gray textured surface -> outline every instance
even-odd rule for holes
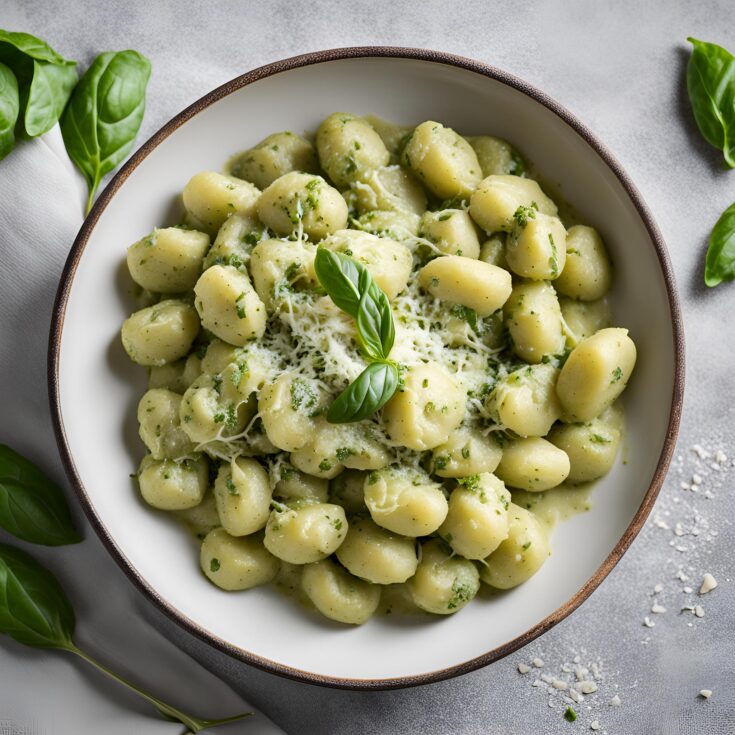
[[[591,3],[583,1],[398,3],[394,1],[264,2],[97,3],[93,0],[46,3],[15,0],[0,11],[0,25],[31,31],[50,40],[62,54],[83,59],[102,49],[132,46],[147,54],[155,65],[143,135],[149,134],[190,101],[239,73],[272,60],[311,50],[345,45],[388,44],[428,47],[462,54],[505,68],[548,92],[588,124],[626,167],[651,207],[668,242],[684,307],[688,353],[687,396],[679,449],[681,466],[672,470],[654,516],[610,579],[574,615],[528,648],[491,667],[456,680],[412,690],[383,693],[348,693],[310,688],[237,666],[180,631],[174,634],[180,645],[214,668],[290,733],[505,733],[539,735],[586,729],[595,717],[608,733],[722,734],[735,732],[735,588],[732,581],[735,552],[733,469],[728,472],[696,467],[693,443],[735,456],[732,403],[734,346],[731,324],[735,285],[708,291],[701,285],[706,238],[719,213],[735,199],[735,172],[724,172],[717,154],[697,136],[687,106],[683,78],[686,36],[694,35],[735,49],[731,2],[637,2]],[[541,655],[553,675],[577,653],[586,661],[601,662],[604,675],[599,691],[575,707],[581,718],[572,726],[562,720],[565,705],[548,706],[546,690],[530,686],[537,672],[519,675],[515,665]],[[697,595],[680,592],[687,585],[697,588],[705,571],[713,573],[721,585],[702,599],[704,618],[678,611]],[[662,582],[665,614],[650,614],[654,584]],[[130,611],[160,623],[158,613],[137,597]],[[696,471],[704,477],[703,490],[696,494],[679,486]],[[682,563],[691,582],[676,580],[673,575]],[[701,687],[715,691],[708,702],[696,697]],[[104,620],[96,620],[93,633],[104,638]],[[623,704],[618,708],[606,704],[617,691]],[[645,614],[655,620],[653,629],[641,625]],[[677,520],[683,524],[684,536],[673,533]],[[90,543],[92,553],[101,554],[98,544]],[[114,584],[126,584],[118,573]]]

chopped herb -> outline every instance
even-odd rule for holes
[[[332,522],[332,526],[337,530],[341,530],[343,525],[342,520],[340,519],[334,519]]]
[[[531,545],[531,543],[529,540],[528,542],[522,545],[522,549],[525,551],[529,549]]]
[[[611,443],[612,439],[599,434],[592,434],[590,437],[590,441],[602,444]]]
[[[353,449],[346,447],[339,447],[336,451],[336,458],[338,462],[342,462],[349,457],[355,454],[355,452]]]
[[[527,207],[523,205],[520,205],[513,214],[513,218],[518,226],[522,228],[528,224],[528,220],[536,218],[536,211],[538,208],[535,202],[532,202],[531,206]]]
[[[220,374],[213,377],[213,388],[217,394],[221,394],[221,389],[223,380]]]
[[[213,420],[216,423],[222,423],[224,422],[226,417],[224,412],[219,412],[214,415]]]
[[[230,494],[238,497],[239,493],[231,477],[228,477],[225,484],[227,489]]]
[[[552,250],[552,254],[548,261],[551,272],[553,278],[556,278],[559,274],[558,255],[556,246],[553,237],[552,233],[548,233],[548,237]]]
[[[370,485],[376,484],[379,481],[380,477],[379,473],[376,471],[372,471],[368,476],[367,482]]]
[[[236,311],[239,318],[242,319],[246,317],[246,311],[244,306],[240,302],[246,298],[246,293],[242,292],[235,300]]]
[[[452,586],[452,592],[453,594],[447,605],[447,609],[455,609],[460,605],[467,602],[472,599],[474,590],[470,585],[460,583],[458,580],[455,580]]]
[[[322,460],[318,466],[318,469],[323,472],[326,472],[332,469],[333,464],[327,459],[326,458]]]
[[[618,382],[622,379],[623,375],[622,368],[619,366],[612,371],[612,379],[609,384],[614,384]]]
[[[470,455],[470,447],[466,446],[461,449],[461,455],[463,459],[469,459]]]
[[[457,482],[461,485],[465,487],[472,492],[477,492],[480,488],[480,476],[477,474],[475,474],[470,476],[458,479]]]
[[[445,455],[439,455],[434,460],[434,470],[443,470],[448,464],[450,460],[449,456]]]
[[[564,719],[568,721],[568,722],[572,722],[576,721],[577,717],[576,713],[575,712],[571,707],[567,707],[567,708],[564,714]]]
[[[220,568],[221,565],[219,560],[216,558],[212,558],[210,562],[210,571],[213,572],[217,572]]]
[[[295,411],[299,411],[303,405],[303,409],[311,409],[315,407],[318,401],[318,395],[313,385],[299,378],[295,378],[292,383],[290,388],[291,404],[291,408]]]
[[[460,304],[454,304],[449,311],[451,315],[468,323],[471,328],[476,332],[478,332],[478,320],[476,312],[472,309]]]
[[[449,220],[452,216],[454,212],[446,212],[442,214],[437,218],[437,221],[441,222]]]

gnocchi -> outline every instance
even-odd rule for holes
[[[612,470],[625,435],[621,395],[635,371],[637,348],[626,329],[616,326],[607,298],[614,281],[614,240],[585,224],[574,223],[535,178],[533,164],[508,142],[490,135],[467,137],[435,120],[408,127],[338,111],[325,118],[314,135],[274,132],[228,160],[223,171],[197,172],[183,188],[184,220],[157,228],[127,248],[127,269],[140,294],[139,307],[121,326],[122,346],[132,361],[148,369],[147,389],[137,407],[139,434],[146,451],[134,475],[143,502],[174,517],[198,539],[201,572],[215,586],[234,593],[272,582],[296,592],[312,611],[343,625],[363,625],[398,596],[416,613],[456,614],[477,596],[482,584],[502,591],[517,586],[539,571],[549,555],[551,523],[589,505],[572,505],[573,485],[594,482]],[[325,263],[340,264],[331,279]]]

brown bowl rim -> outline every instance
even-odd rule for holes
[[[383,690],[409,687],[437,682],[471,672],[505,657],[549,630],[579,607],[612,571],[641,529],[652,508],[663,483],[675,447],[681,416],[684,386],[684,330],[673,270],[664,240],[643,198],[621,165],[591,131],[563,106],[538,89],[509,73],[490,65],[457,55],[425,49],[388,46],[362,46],[331,49],[308,53],[267,64],[237,77],[206,94],[174,117],[154,134],[135,152],[102,192],[75,239],[62,273],[53,309],[48,351],[48,391],[54,431],[66,474],[93,528],[113,558],[134,584],[168,617],[187,631],[219,651],[267,672],[305,683],[341,689],[364,690]],[[77,472],[66,438],[61,412],[58,380],[61,339],[67,302],[76,270],[88,240],[100,216],[116,192],[142,160],[175,130],[210,105],[252,83],[276,74],[315,64],[357,58],[393,58],[424,61],[457,67],[485,76],[514,88],[552,111],[585,140],[615,174],[638,211],[655,249],[666,286],[672,324],[675,362],[672,398],[666,437],[652,480],[639,508],[622,537],[602,564],[577,593],[551,614],[519,636],[475,658],[446,668],[406,677],[369,679],[333,677],[296,669],[248,652],[211,634],[163,599],[142,577],[127,559],[99,518]]]

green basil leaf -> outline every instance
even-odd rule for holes
[[[70,544],[79,542],[81,538],[74,528],[64,496],[60,488],[48,478],[32,463],[5,445],[0,444],[0,526],[20,539],[33,543],[51,546]]]
[[[395,329],[389,300],[363,265],[344,253],[334,252],[322,247],[317,250],[315,262],[315,271],[321,284],[338,307],[356,319],[359,341],[366,356],[373,360],[386,360],[395,340]]]
[[[139,130],[145,110],[145,93],[151,70],[150,63],[143,55],[131,50],[117,52],[107,52],[98,56],[77,85],[61,120],[61,128],[66,148],[71,158],[83,174],[89,185],[88,212],[103,177],[117,167],[129,153]]]
[[[34,60],[32,81],[28,90],[23,119],[25,132],[29,137],[37,137],[49,131],[58,121],[77,82],[78,78],[76,67],[69,65],[58,65]]]
[[[315,259],[315,272],[321,284],[334,303],[343,311],[355,319],[358,313],[361,293],[360,288],[360,273],[366,270],[350,257],[342,253],[334,252],[321,246],[317,251]]]
[[[15,127],[19,112],[19,97],[17,80],[11,69],[0,62],[0,160],[6,156],[13,148],[15,144]]]
[[[54,576],[35,561],[30,555],[9,545],[0,544],[0,632],[8,635],[24,645],[42,648],[73,648],[72,638],[75,622],[74,612],[65,593]]]
[[[76,64],[63,57],[55,51],[44,41],[30,34],[22,32],[14,32],[0,29],[0,43],[12,48],[30,58],[55,64]]]
[[[376,411],[383,407],[396,391],[399,383],[399,374],[397,364],[387,361],[376,361],[367,366],[363,372],[338,396],[332,404],[327,414],[327,420],[331,423],[348,423],[361,421],[369,417]]]
[[[693,46],[687,69],[687,88],[695,119],[702,135],[709,143],[722,151],[727,165],[731,168],[735,166],[735,57],[725,49],[715,44],[704,42],[691,37],[687,39]]]
[[[366,269],[367,277],[361,277],[361,297],[356,322],[359,336],[363,349],[368,357],[374,360],[386,360],[394,343],[395,334],[393,318],[389,300],[385,294],[372,279]]]
[[[0,62],[11,68],[17,78],[20,94],[20,113],[21,129],[27,136],[36,137],[48,131],[59,119],[77,81],[76,62],[65,59],[43,41],[29,34],[0,30]]]
[[[735,203],[724,211],[713,228],[710,238],[706,258],[704,279],[707,286],[712,287],[716,286],[723,281],[735,279]]]

